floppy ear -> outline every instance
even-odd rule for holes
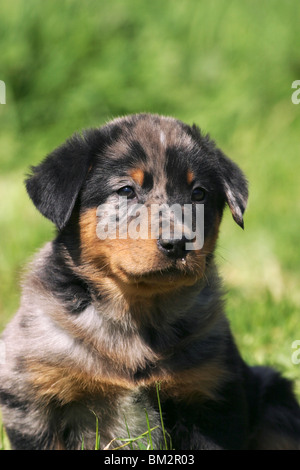
[[[224,189],[225,197],[232,214],[234,220],[240,227],[244,228],[243,215],[246,208],[248,197],[248,186],[246,178],[238,166],[228,158],[218,149],[217,154],[219,174]]]
[[[75,134],[61,146],[48,155],[42,163],[37,166],[31,168],[32,173],[26,180],[26,187],[28,194],[39,211],[46,217],[56,224],[59,229],[63,228],[70,217],[80,190],[87,175],[91,161],[91,153],[86,140],[78,134]]]

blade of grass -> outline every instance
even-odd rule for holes
[[[2,423],[1,428],[1,445],[0,450],[5,450],[4,435],[4,427]]]
[[[95,446],[95,450],[100,450],[100,443],[99,426],[99,421],[97,415],[96,418],[96,435]]]
[[[150,449],[153,450],[153,445],[151,433],[150,424],[148,414],[146,408],[145,410],[146,418],[148,430],[149,435],[149,439]]]
[[[130,441],[131,438],[128,425],[127,422],[125,414],[124,417],[126,428],[128,435]],[[130,449],[133,450],[133,447],[131,442],[130,445]]]
[[[162,411],[161,406],[159,393],[160,387],[160,382],[156,382],[156,388],[158,404],[159,408],[159,412],[161,421],[161,423],[163,434],[165,445],[165,450],[168,450],[166,435],[162,414]]]
[[[145,431],[145,432],[135,438],[131,438],[130,442],[126,442],[120,446],[117,447],[111,450],[118,450],[129,445],[134,442],[146,437],[148,435],[149,431]],[[122,441],[120,442],[127,441],[128,441],[128,438],[114,438],[105,446],[104,450],[109,450],[110,445],[114,442],[117,441]],[[156,426],[152,428],[151,427],[150,432],[151,432],[158,428],[160,426]]]
[[[99,422],[98,417],[95,412],[91,409],[90,408],[91,413],[93,413],[96,419],[96,428],[95,445],[95,450],[100,450],[100,439],[99,426]]]

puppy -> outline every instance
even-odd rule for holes
[[[242,228],[248,193],[246,180],[240,169],[222,153],[208,137],[203,135],[195,125],[191,127],[175,119],[155,115],[139,114],[114,120],[103,127],[75,135],[33,169],[26,182],[27,191],[38,210],[57,226],[57,237],[42,249],[31,265],[24,283],[20,309],[3,334],[7,360],[0,368],[0,392],[3,420],[13,449],[81,449],[93,449],[95,445],[96,423],[98,417],[101,448],[114,448],[121,442],[116,438],[136,437],[147,431],[146,408],[152,430],[152,441],[155,449],[165,448],[157,394],[158,388],[164,426],[175,450],[210,449],[300,449],[300,408],[293,394],[291,383],[269,368],[251,368],[244,363],[235,345],[223,309],[222,289],[214,261],[214,251],[224,208],[227,203],[236,223]],[[177,218],[170,215],[170,235],[164,233],[161,213],[156,236],[150,236],[152,228],[150,213],[153,206],[169,207],[175,204],[185,214],[191,206],[190,233],[174,236]],[[204,240],[196,244],[196,209],[204,208]],[[140,236],[129,236],[129,223],[140,225]],[[119,214],[120,200],[126,203],[129,218]],[[116,230],[104,229],[112,221],[116,222]],[[140,215],[131,211],[139,203]]]

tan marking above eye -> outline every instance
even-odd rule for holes
[[[130,175],[135,182],[141,186],[143,185],[144,179],[144,171],[138,168],[133,170],[130,173]]]
[[[187,173],[187,182],[189,185],[194,181],[195,177],[194,173],[190,170],[188,170]]]

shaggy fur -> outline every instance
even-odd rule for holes
[[[6,363],[0,366],[0,397],[4,423],[13,449],[80,449],[83,437],[86,450],[94,448],[97,415],[102,449],[117,437],[137,436],[147,430],[145,407],[152,427],[158,426],[152,434],[153,444],[158,449],[164,447],[155,386],[160,382],[160,398],[165,426],[175,449],[300,449],[300,409],[293,394],[291,383],[269,368],[250,368],[244,363],[236,347],[223,311],[222,289],[214,261],[214,251],[224,208],[228,204],[235,221],[242,227],[248,193],[246,181],[240,169],[219,150],[208,136],[203,136],[195,125],[191,127],[175,119],[153,115],[141,114],[114,120],[103,127],[75,135],[34,168],[26,183],[28,193],[38,210],[57,225],[57,237],[41,250],[32,263],[24,283],[20,309],[3,334],[6,351]],[[182,240],[141,238],[136,240],[124,237],[102,240],[97,235],[97,209],[107,203],[114,205],[120,195],[127,198],[128,204],[140,203],[149,208],[151,204],[205,204],[204,245],[200,250],[186,250]]]

